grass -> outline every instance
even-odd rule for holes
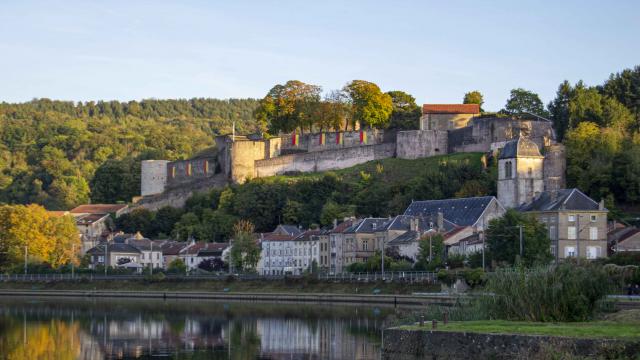
[[[506,334],[542,335],[584,338],[638,339],[640,339],[640,320],[635,316],[625,317],[622,321],[605,320],[589,322],[562,323],[521,322],[498,320],[467,321],[465,322],[450,322],[446,325],[438,323],[437,331]],[[413,325],[401,326],[399,329],[429,331],[431,328],[431,324],[427,323],[424,327]],[[632,312],[640,312],[640,310],[626,310]]]
[[[416,292],[436,292],[440,290],[439,286],[418,284],[380,283],[358,283],[306,282],[301,280],[247,281],[229,281],[197,280],[189,281],[181,280],[177,281],[167,280],[158,281],[146,280],[119,280],[117,281],[81,281],[21,282],[12,282],[0,283],[0,289],[66,290],[93,290],[138,291],[200,291],[221,292],[227,289],[231,292],[240,293],[322,293],[345,294],[373,294],[374,289],[379,289],[381,294],[407,295]]]

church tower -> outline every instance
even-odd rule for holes
[[[498,199],[505,208],[516,208],[525,203],[532,201],[532,199],[544,190],[544,158],[541,154],[537,145],[532,141],[525,137],[520,137],[506,143],[500,154],[498,161],[498,182],[497,187]]]

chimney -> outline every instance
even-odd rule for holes
[[[441,232],[444,231],[444,219],[443,214],[442,212],[438,212],[437,215],[437,231]]]
[[[604,199],[601,199],[599,203],[599,209],[600,211],[604,211],[605,209]]]
[[[412,217],[411,219],[410,217],[410,230],[413,231],[418,231],[417,226],[417,219]]]

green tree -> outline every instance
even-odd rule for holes
[[[385,93],[391,97],[393,107],[389,122],[389,129],[408,130],[414,130],[419,128],[419,121],[421,114],[420,108],[416,103],[414,97],[402,91],[390,91]]]
[[[173,274],[185,274],[187,270],[187,267],[183,260],[179,258],[176,258],[168,264],[167,268],[167,272]]]
[[[346,217],[350,217],[355,215],[355,210],[354,206],[350,205],[340,205],[333,201],[329,200],[323,206],[321,211],[320,220],[321,224],[326,226],[332,224],[334,220],[340,221]]]
[[[640,64],[632,69],[626,69],[621,72],[614,74],[612,74],[602,88],[602,91],[605,95],[615,99],[626,107],[631,112],[635,119],[632,125],[632,130],[636,131],[640,130]]]
[[[556,93],[556,97],[553,101],[549,103],[548,107],[551,119],[552,119],[558,140],[564,139],[565,134],[570,125],[570,117],[569,104],[573,94],[573,90],[571,84],[566,80],[560,84]]]
[[[444,257],[444,237],[440,234],[430,234],[422,237],[419,241],[419,250],[417,258],[419,266],[425,269],[434,270],[435,268],[443,266],[445,260]]]
[[[253,234],[254,228],[253,224],[250,222],[245,220],[241,220],[234,225],[234,237],[231,250],[230,251],[230,260],[234,268],[239,271],[250,272],[255,271],[256,266],[260,259],[260,248]]]
[[[106,203],[129,202],[135,196],[140,195],[140,160],[131,158],[127,158],[120,160],[114,159],[110,159],[106,161],[97,168],[93,178],[90,183],[91,191],[91,199],[97,203]]]
[[[514,264],[520,253],[520,227],[522,227],[523,241],[523,255],[521,259],[525,265],[530,266],[537,264],[547,264],[553,258],[550,252],[551,241],[548,236],[548,232],[544,224],[540,223],[532,216],[509,209],[503,217],[491,220],[488,228],[486,232],[486,251],[491,259],[501,263]]]
[[[362,80],[354,80],[344,86],[343,91],[348,95],[350,100],[353,125],[357,122],[364,126],[368,126],[380,128],[388,127],[389,122],[389,118],[393,110],[392,98],[388,94],[382,93],[380,89],[376,84]]]
[[[130,212],[122,215],[115,220],[115,224],[118,229],[126,233],[130,233],[131,234],[139,232],[146,236],[151,236],[155,235],[154,228],[154,221],[157,213],[144,208],[136,208]]]
[[[508,114],[516,115],[524,113],[529,113],[541,116],[546,116],[547,114],[541,101],[538,94],[532,92],[521,88],[511,90],[509,99],[508,99],[504,109],[502,111]]]
[[[476,90],[465,93],[463,100],[463,104],[478,104],[480,107],[480,111],[483,112],[482,106],[484,103],[483,95],[477,90]]]
[[[290,80],[286,84],[274,86],[260,102],[258,107],[255,112],[255,116],[260,122],[266,126],[271,134],[277,134],[281,132],[289,133],[298,128],[303,132],[305,128],[312,130],[313,122],[313,116],[320,101],[320,96],[321,88],[318,86],[307,84],[297,80]]]

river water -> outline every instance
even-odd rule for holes
[[[393,324],[401,314],[410,310],[385,307],[326,304],[309,304],[238,302],[195,300],[42,298],[22,298],[0,297],[0,359],[32,360],[39,359],[128,359],[132,358],[151,359],[381,359],[382,329]]]

